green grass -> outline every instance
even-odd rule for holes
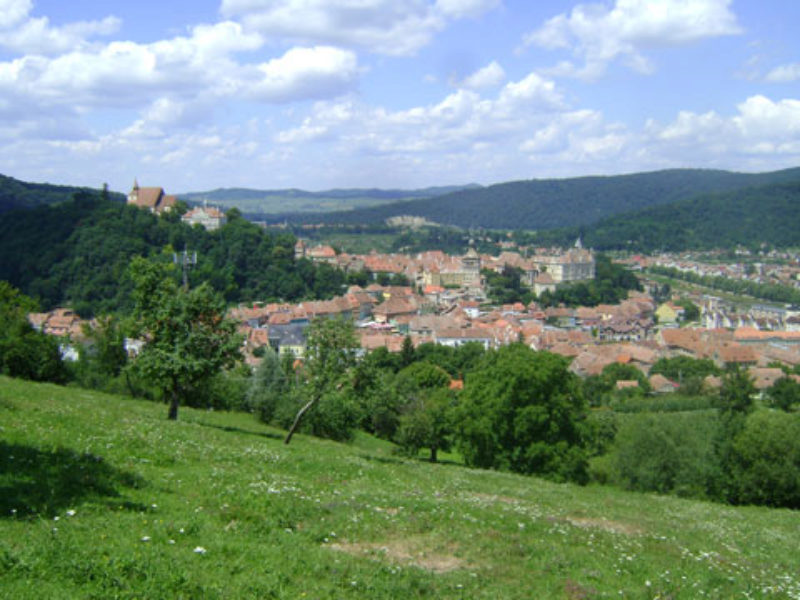
[[[800,554],[797,547],[800,520],[796,512],[763,508],[737,508],[667,497],[626,493],[611,488],[558,485],[532,478],[397,458],[386,443],[361,434],[348,446],[298,435],[286,448],[280,431],[260,425],[249,415],[216,413],[181,408],[178,422],[167,422],[164,406],[85,391],[0,378],[0,597],[9,598],[488,598],[667,598],[800,597]]]

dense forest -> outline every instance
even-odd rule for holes
[[[24,182],[0,174],[0,213],[15,209],[32,208],[37,206],[54,204],[67,201],[77,192],[98,192],[88,188]],[[125,201],[124,195],[105,191],[108,198],[112,200]]]
[[[0,216],[0,280],[7,281],[27,295],[36,298],[43,309],[69,304],[83,316],[129,309],[132,283],[126,276],[128,265],[134,256],[158,257],[165,261],[173,261],[173,252],[185,249],[197,254],[197,262],[188,275],[193,286],[206,280],[230,302],[328,297],[340,292],[344,281],[344,274],[328,265],[317,266],[306,260],[295,261],[293,250],[296,239],[291,233],[271,234],[241,217],[235,209],[228,212],[229,222],[216,232],[208,232],[198,226],[192,228],[182,223],[176,213],[161,218],[141,209],[105,199],[99,193],[79,192],[70,200],[57,205],[8,212]]]
[[[439,224],[496,229],[517,229],[540,230],[588,225],[610,216],[658,205],[665,205],[702,194],[732,191],[753,186],[761,186],[800,180],[800,168],[761,174],[748,174],[714,170],[696,170],[684,169],[616,176],[520,181],[503,183],[482,188],[461,190],[432,199],[410,201],[339,213],[304,215],[285,215],[279,218],[297,222],[376,223],[393,216],[404,215],[421,216]]]
[[[756,247],[763,243],[775,247],[800,245],[800,232],[796,226],[800,221],[800,183],[795,182],[703,195],[695,198],[609,218],[585,229],[584,242],[597,249],[624,249],[643,252],[656,251],[678,251],[688,249],[734,248],[738,245]]]

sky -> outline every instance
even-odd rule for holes
[[[0,173],[22,180],[129,190],[134,181],[178,193],[226,187],[323,189],[349,187],[416,188],[428,186],[626,173],[683,167],[759,172],[800,166],[800,2],[789,0],[607,0],[591,3],[541,0],[173,0],[0,0]]]

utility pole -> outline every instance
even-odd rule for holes
[[[188,252],[185,247],[181,253],[173,253],[173,262],[177,265],[181,265],[182,271],[182,280],[184,289],[188,290],[188,271],[191,266],[195,266],[197,263],[197,252]]]

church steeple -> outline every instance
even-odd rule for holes
[[[128,196],[127,202],[130,204],[138,205],[139,189],[138,179],[135,177],[132,189]]]

